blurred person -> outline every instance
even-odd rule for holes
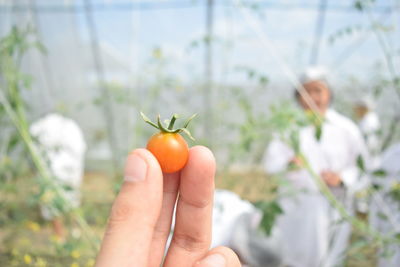
[[[366,144],[370,154],[372,156],[371,161],[372,167],[378,167],[379,163],[380,144],[379,135],[381,128],[379,117],[375,111],[375,106],[373,101],[369,96],[365,96],[356,102],[354,106],[354,110],[355,116],[358,122],[358,125],[365,139]]]
[[[385,235],[398,232],[400,231],[400,212],[399,208],[400,184],[400,142],[388,148],[383,154],[380,168],[385,172],[385,177],[377,177],[374,181],[375,184],[380,186],[382,190],[379,190],[372,195],[372,199],[370,213],[370,222],[372,226],[380,232]],[[392,244],[387,248],[387,251],[381,248],[378,252],[378,259],[377,266],[382,267],[397,267],[400,263],[400,244]]]
[[[214,196],[213,220],[212,239],[212,247],[223,246],[230,247],[239,257],[243,264],[247,264],[252,267],[275,267],[281,265],[281,259],[277,250],[278,244],[274,243],[275,240],[271,240],[264,235],[260,233],[259,226],[263,215],[261,210],[257,209],[253,204],[248,201],[241,199],[236,193],[226,190],[216,190]]]
[[[358,122],[358,126],[364,138],[370,157],[370,169],[373,170],[379,168],[380,163],[381,141],[379,135],[381,128],[379,117],[375,111],[375,104],[371,97],[367,96],[364,96],[354,103],[354,111],[355,117]],[[361,217],[366,217],[367,215],[370,203],[369,195],[366,190],[361,190],[356,194],[355,205],[356,209],[358,213]],[[366,179],[363,187],[367,189],[371,179]]]
[[[279,244],[274,243],[275,241],[268,238],[260,232],[259,227],[263,215],[261,211],[248,201],[240,198],[240,196],[233,192],[219,189],[214,191],[212,218],[212,231],[211,248],[219,247],[223,246],[231,248],[238,256],[241,262],[244,266],[259,267],[275,267],[280,266],[281,260],[278,251]],[[176,217],[174,213],[172,220],[172,225],[171,232],[167,241],[167,248],[170,246],[175,228],[175,223]]]
[[[86,149],[86,145],[82,131],[75,121],[56,113],[50,113],[32,124],[30,128],[30,132],[37,142],[41,153],[49,164],[49,168],[52,176],[61,187],[68,187],[68,190],[65,190],[65,196],[71,207],[78,207],[80,204],[80,187],[82,182],[84,167],[84,157]],[[59,212],[51,204],[47,205],[42,204],[41,207],[41,213],[44,219],[51,221],[56,236],[63,238],[65,234],[62,218],[60,217]]]
[[[214,188],[214,181],[216,165],[212,152],[203,146],[190,147],[188,162],[181,171],[170,174],[162,173],[160,166],[155,157],[146,149],[135,149],[128,157],[124,173],[125,177],[120,191],[113,204],[99,254],[96,261],[95,267],[127,266],[144,267],[152,266],[179,267],[241,267],[240,262],[236,254],[230,249],[222,246],[210,249],[212,230],[212,219]],[[167,250],[166,246],[171,230],[171,225],[174,225],[173,236]],[[174,223],[172,218],[175,213]]]
[[[281,249],[284,265],[294,267],[324,267],[341,265],[343,261],[351,232],[351,225],[347,222],[340,221],[341,217],[320,191],[303,165],[301,159],[296,157],[294,150],[276,137],[268,146],[264,158],[264,165],[267,172],[271,174],[287,171],[285,179],[298,193],[291,197],[283,196],[284,188],[278,188],[282,196],[280,203],[284,213],[278,217],[272,237],[279,239],[282,245]],[[332,94],[326,79],[327,71],[320,67],[308,68],[300,78],[302,84],[312,103],[311,103],[296,90],[296,100],[302,109],[307,112],[316,112],[322,119],[322,134],[318,140],[316,136],[316,126],[312,125],[305,126],[300,129],[299,136],[300,150],[312,168],[329,187],[338,200],[345,206],[348,212],[352,215],[353,196],[358,187],[360,171],[357,165],[357,160],[360,155],[367,159],[366,147],[360,131],[353,122],[330,107]],[[294,170],[289,170],[289,165],[298,167]]]

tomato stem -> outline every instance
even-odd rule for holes
[[[159,114],[157,117],[157,124],[153,122],[142,112],[140,112],[141,115],[144,121],[162,132],[167,133],[179,133],[184,132],[191,140],[195,140],[188,129],[187,128],[192,119],[198,114],[195,114],[188,118],[187,120],[181,128],[173,129],[174,124],[177,119],[179,118],[179,114],[174,114],[169,122],[165,122],[169,124],[167,128],[162,124],[161,119]]]
[[[159,129],[159,127],[154,123],[142,112],[140,112],[141,115],[144,121],[157,129]]]
[[[176,114],[175,113],[172,117],[168,126],[168,129],[171,130],[173,129],[173,126],[176,120],[179,116]]]

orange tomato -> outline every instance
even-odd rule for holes
[[[178,133],[159,132],[153,135],[149,140],[147,144],[147,149],[155,156],[159,163],[163,172],[166,173],[171,173],[176,172],[180,170],[184,167],[188,160],[189,154],[189,149],[187,144],[184,138]]]

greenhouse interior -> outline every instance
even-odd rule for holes
[[[104,266],[165,267],[336,267],[400,267],[400,0],[22,0],[0,0],[0,266],[75,267]]]

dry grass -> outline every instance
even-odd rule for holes
[[[48,223],[41,219],[37,208],[28,205],[27,198],[22,196],[28,196],[34,186],[31,180],[19,180],[16,184],[18,195],[12,192],[7,194],[0,194],[0,200],[3,216],[0,216],[0,266],[33,266],[25,263],[25,255],[29,255],[34,262],[42,259],[46,261],[48,266],[69,266],[74,263],[84,266],[90,266],[95,256],[82,236],[77,227],[67,219],[66,223],[70,234],[65,243],[58,241],[53,237],[51,228]],[[82,214],[100,239],[102,235],[114,196],[114,189],[119,182],[115,183],[105,174],[92,172],[85,175],[82,191]],[[220,189],[227,189],[236,193],[245,199],[253,202],[270,198],[271,181],[263,172],[256,170],[244,170],[232,172],[218,172],[216,179],[216,187]],[[374,250],[370,248],[364,248],[349,259],[347,266],[352,267],[374,267]],[[353,233],[352,242],[356,242],[362,238],[358,235]],[[78,258],[74,253],[77,248],[79,252]]]

